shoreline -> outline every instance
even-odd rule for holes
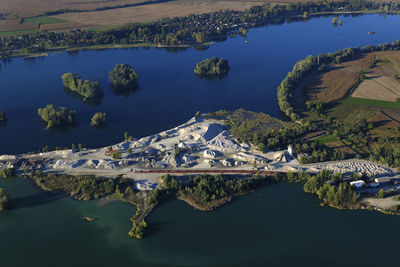
[[[60,47],[47,49],[43,51],[35,53],[21,53],[12,55],[7,59],[18,58],[20,57],[25,58],[32,58],[46,56],[52,53],[68,51],[94,50],[109,49],[114,49],[137,48],[141,47],[168,48],[192,48],[198,46],[210,45],[216,42],[214,41],[206,41],[206,42],[190,44],[172,45],[162,45],[154,43],[121,44],[92,45],[86,46],[79,46],[67,48],[68,47]],[[278,18],[271,22],[267,22],[257,23],[251,24],[247,29],[252,29],[265,26],[272,25],[279,25],[282,19],[286,22],[291,19],[301,19],[306,20],[313,18],[317,18],[326,16],[343,15],[372,15],[376,14],[395,15],[400,15],[400,11],[393,11],[384,13],[378,10],[372,10],[370,11],[341,11],[319,12],[307,14],[307,16],[299,15],[286,16],[281,18]],[[226,38],[231,35],[227,34],[219,37]],[[23,34],[19,34],[6,37],[11,37],[20,36]],[[126,25],[121,25],[118,27],[125,26]]]

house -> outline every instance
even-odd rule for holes
[[[382,177],[380,178],[376,178],[375,177],[374,182],[378,183],[382,185],[383,184],[388,184],[392,182],[392,178],[390,177]]]
[[[354,181],[350,182],[350,185],[357,187],[355,188],[360,188],[364,186],[366,183],[362,180],[356,180],[358,181]]]

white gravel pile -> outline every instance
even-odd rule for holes
[[[228,131],[224,131],[219,134],[213,139],[211,141],[207,142],[208,147],[213,150],[223,151],[224,152],[228,153],[232,153],[240,151],[245,151],[245,149],[239,145],[233,140],[230,137]]]
[[[365,173],[369,176],[375,176],[390,175],[394,173],[389,169],[375,164],[364,162],[342,162],[340,163],[335,163],[319,166],[319,168],[323,170],[328,170],[337,173],[350,174],[355,172],[360,174]]]
[[[118,168],[118,162],[109,160],[105,160],[101,159],[102,160],[99,160],[97,165],[96,168],[99,169],[114,169]]]
[[[61,160],[57,160],[53,166],[54,169],[71,169],[76,168],[80,166],[86,162],[85,160],[69,160],[59,159]]]

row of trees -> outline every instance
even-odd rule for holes
[[[322,145],[317,141],[307,142],[300,144],[295,144],[294,151],[297,153],[304,153],[308,154],[300,158],[299,160],[302,164],[306,164],[319,162],[330,161],[335,161],[344,160],[346,157],[343,151],[334,150]]]
[[[76,30],[64,33],[45,32],[26,34],[21,37],[6,37],[0,38],[0,47],[3,57],[9,56],[10,51],[27,49],[27,52],[41,52],[51,48],[69,47],[112,44],[129,44],[146,43],[170,45],[196,44],[223,38],[230,35],[240,34],[243,30],[252,26],[269,23],[280,23],[291,17],[299,17],[303,18],[306,13],[308,17],[315,14],[338,12],[376,12],[395,13],[400,10],[400,3],[370,2],[359,0],[348,0],[344,1],[325,1],[301,3],[255,6],[243,11],[236,11],[230,10],[198,15],[191,15],[184,17],[166,18],[155,22],[131,24],[116,28],[98,32]]]
[[[278,104],[280,108],[280,110],[293,120],[297,120],[300,116],[295,111],[293,107],[290,102],[292,100],[294,91],[296,90],[299,81],[314,68],[317,64],[316,58],[310,55],[303,60],[297,62],[294,66],[292,71],[288,73],[288,74],[281,83],[278,88],[277,91]]]

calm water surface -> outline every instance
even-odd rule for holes
[[[357,17],[343,17],[344,26],[333,27],[331,17],[311,19],[307,22],[295,22],[253,29],[249,31],[246,45],[242,37],[230,38],[224,42],[213,44],[209,49],[200,51],[193,48],[177,53],[155,48],[96,50],[54,54],[46,57],[30,59],[14,59],[10,62],[3,63],[0,72],[0,109],[6,110],[9,118],[6,127],[0,127],[0,153],[17,153],[35,151],[46,145],[70,147],[72,143],[82,143],[92,147],[104,146],[121,141],[124,131],[128,131],[133,137],[143,137],[173,127],[186,121],[198,111],[207,112],[223,109],[232,110],[242,108],[269,113],[274,116],[279,116],[279,110],[276,103],[276,88],[295,62],[311,54],[325,53],[348,47],[391,42],[400,38],[398,27],[400,23],[400,16],[391,16],[368,15]],[[86,79],[99,80],[105,92],[104,99],[96,105],[89,105],[65,93],[61,80],[61,74],[74,71]],[[48,104],[67,107],[78,111],[77,127],[50,133],[45,130],[37,113],[37,109]],[[140,76],[140,90],[128,97],[116,95],[111,91],[107,73],[118,63],[127,63],[135,67]],[[215,81],[201,80],[192,73],[196,62],[212,56],[217,56],[229,59],[231,70],[227,78]],[[88,124],[94,112],[107,112],[108,130],[93,129]],[[376,31],[375,35],[368,35],[368,31]]]
[[[62,53],[34,59],[15,59],[2,65],[0,72],[0,109],[6,109],[9,119],[8,124],[0,129],[0,154],[33,151],[44,145],[65,146],[80,142],[93,146],[100,146],[120,141],[125,130],[136,137],[152,134],[186,121],[198,110],[205,112],[218,110],[244,108],[280,116],[276,103],[276,87],[295,62],[310,54],[325,53],[347,47],[388,42],[400,39],[398,28],[400,17],[369,15],[355,18],[345,17],[343,26],[333,28],[330,17],[313,19],[307,22],[296,22],[250,30],[246,45],[243,38],[232,38],[202,51],[191,49],[176,53],[155,49],[124,49]],[[147,237],[141,241],[129,239],[127,234],[135,207],[119,202],[105,203],[101,201],[80,202],[42,192],[28,182],[20,179],[0,180],[0,184],[11,196],[14,209],[0,214],[0,266],[206,266],[400,266],[397,258],[400,217],[386,216],[375,212],[355,211],[340,211],[328,208],[321,208],[315,198],[302,192],[301,186],[285,183],[265,187],[213,212],[200,212],[179,201],[170,201],[157,208],[148,218],[151,228]],[[75,72],[87,79],[99,80],[106,94],[100,105],[89,105],[65,93],[60,78],[63,72]],[[35,110],[47,104],[61,105],[78,110],[78,127],[51,134],[44,130]],[[110,89],[107,74],[116,63],[128,63],[135,67],[140,75],[140,90],[129,97],[115,95]],[[228,77],[218,81],[199,80],[193,73],[195,63],[210,56],[220,56],[229,59],[232,69]],[[108,114],[108,130],[90,129],[89,122],[91,115],[99,110]],[[88,223],[81,219],[83,215],[99,218],[96,222]],[[367,31],[375,31],[376,35],[368,36]]]
[[[148,236],[142,240],[132,240],[127,235],[130,225],[129,218],[136,212],[133,206],[119,202],[103,203],[99,201],[80,202],[43,193],[25,181],[19,180],[0,181],[0,187],[4,187],[13,197],[14,209],[0,214],[0,255],[2,266],[66,266],[248,266],[399,266],[397,259],[400,217],[365,211],[340,211],[329,208],[321,208],[314,197],[304,194],[300,185],[283,183],[262,188],[212,212],[203,212],[197,211],[181,201],[172,201],[164,203],[149,216],[148,221],[151,226]],[[83,220],[81,216],[92,216],[99,219],[90,224]]]

